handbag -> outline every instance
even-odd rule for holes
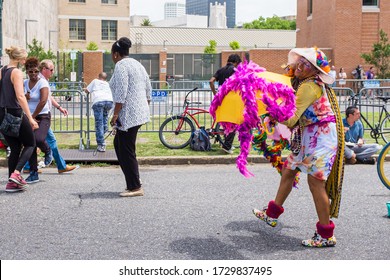
[[[13,137],[18,137],[22,121],[23,113],[24,112],[22,112],[20,117],[16,116],[13,115],[7,112],[7,108],[4,108],[5,112],[4,118],[1,124],[0,125],[0,132],[5,135]],[[4,77],[5,71],[5,70],[4,66],[1,70],[2,78]],[[0,87],[1,91],[0,92],[3,92],[3,88],[2,79],[0,81]]]
[[[5,135],[13,137],[18,137],[22,121],[23,116],[23,112],[20,117],[16,116],[13,115],[7,112],[7,108],[5,108],[5,113],[4,118],[0,126],[0,131]]]

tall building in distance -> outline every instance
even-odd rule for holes
[[[222,4],[217,3],[213,4],[210,4],[210,11],[209,22],[208,26],[211,28],[227,28],[226,9],[226,3]]]
[[[185,4],[184,3],[180,3],[176,1],[177,2],[168,2],[164,4],[164,19],[175,18],[183,16],[186,14]]]
[[[203,15],[209,17],[210,17],[210,5],[211,3],[215,5],[216,2],[220,4],[222,4],[226,3],[226,9],[227,27],[230,28],[234,28],[236,24],[236,0],[186,0],[186,14],[199,15]]]

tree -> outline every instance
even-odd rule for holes
[[[230,46],[232,50],[238,50],[240,48],[240,44],[236,41],[233,41],[229,43],[229,47]]]
[[[215,54],[217,53],[216,48],[217,44],[215,40],[210,40],[209,43],[209,45],[204,48],[204,54]]]
[[[91,41],[91,43],[90,41],[86,48],[88,51],[97,51],[99,49],[97,44],[95,42]]]
[[[46,52],[43,47],[41,42],[34,38],[32,41],[32,43],[27,45],[28,55],[28,57],[35,57],[40,61],[41,61],[45,59],[52,59],[50,60],[56,59],[56,57],[52,51],[50,49]]]
[[[266,19],[260,16],[259,19],[253,21],[249,23],[244,23],[243,26],[244,29],[272,29],[291,30],[295,30],[296,28],[296,21],[294,20],[285,20],[275,15],[274,16],[270,18],[266,18]]]
[[[214,40],[210,40],[209,43],[209,45],[204,48],[204,53],[202,56],[202,61],[203,67],[208,68],[215,62],[215,55],[217,52],[216,48],[217,44],[218,43]]]
[[[366,62],[375,66],[378,69],[377,76],[380,79],[386,79],[390,78],[390,46],[388,37],[386,33],[382,30],[379,32],[380,38],[379,42],[373,44],[373,48],[371,53],[364,53],[360,55]]]
[[[144,19],[141,24],[141,26],[152,26],[151,21],[148,19]]]

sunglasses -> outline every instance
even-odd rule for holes
[[[47,67],[45,67],[46,69],[52,72],[55,70],[53,69],[51,69]]]
[[[306,68],[312,68],[312,64],[305,59],[301,58],[298,60],[298,64],[299,63],[303,64]]]
[[[37,74],[40,72],[37,70],[31,70],[27,71],[29,74]]]

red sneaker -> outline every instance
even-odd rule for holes
[[[9,179],[10,182],[13,182],[21,186],[23,186],[27,185],[27,183],[20,174],[18,174],[14,172],[15,173],[12,173]]]
[[[23,186],[21,186],[14,182],[8,182],[6,186],[6,187],[5,191],[8,192],[16,192],[23,191],[25,190]]]

